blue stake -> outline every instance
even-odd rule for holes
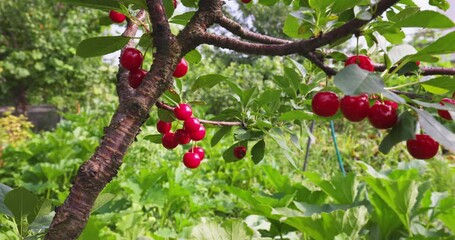
[[[340,169],[342,172],[343,176],[346,176],[346,173],[343,164],[342,158],[340,153],[339,150],[336,139],[334,125],[333,121],[330,121],[331,133],[332,138],[333,140],[337,158]]]

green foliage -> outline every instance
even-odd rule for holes
[[[31,129],[33,125],[26,117],[22,115],[16,116],[12,115],[10,111],[6,111],[0,119],[0,152],[3,147],[10,145],[15,146],[20,143],[28,139],[31,135]]]

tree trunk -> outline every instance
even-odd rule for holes
[[[26,115],[28,101],[27,100],[26,92],[27,94],[27,87],[26,87],[22,85],[18,85],[20,86],[16,86],[11,89],[12,96],[14,100],[14,105],[15,109],[14,111],[14,115],[22,115],[20,114]]]

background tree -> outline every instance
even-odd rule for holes
[[[99,22],[100,11],[83,8],[78,8],[54,1],[39,0],[35,1],[25,1],[7,0],[0,3],[0,57],[0,101],[4,104],[14,104],[17,112],[25,112],[27,103],[52,103],[62,107],[75,106],[76,102],[91,98],[93,94],[86,94],[81,92],[94,87],[102,91],[104,85],[109,78],[109,65],[101,63],[101,58],[93,58],[85,61],[75,55],[77,44],[86,38],[98,35],[103,31],[103,25]]]

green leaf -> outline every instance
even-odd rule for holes
[[[202,223],[194,227],[191,234],[192,239],[199,240],[231,240],[248,239],[252,239],[253,235],[253,231],[240,219],[230,219],[225,221],[220,225],[215,222]]]
[[[254,87],[244,91],[243,92],[241,96],[241,102],[244,108],[247,108],[253,98],[253,96],[255,96],[257,92],[257,87]]]
[[[392,65],[393,65],[403,59],[404,57],[417,53],[417,51],[413,46],[406,44],[401,44],[403,45],[398,45],[393,47],[388,51],[387,56],[388,56],[390,60]]]
[[[377,234],[381,237],[377,239],[390,239],[390,234],[402,226],[404,226],[401,221],[396,221],[399,217],[393,210],[385,201],[380,198],[378,194],[371,192],[373,193],[369,193],[369,198],[371,203],[374,208],[371,214],[372,216],[371,220],[379,226],[379,231],[375,234]]]
[[[445,15],[438,12],[429,10],[420,11],[399,22],[396,22],[395,27],[419,27],[424,28],[445,29],[455,27],[454,22],[450,18]]]
[[[304,120],[311,120],[315,119],[314,113],[301,110],[293,110],[283,113],[279,118],[279,120],[285,121]]]
[[[340,13],[346,10],[353,8],[361,2],[364,0],[335,0],[337,1],[333,1],[333,5],[331,6],[330,11],[333,13]]]
[[[450,8],[450,4],[446,1],[448,0],[430,0],[429,3],[431,6],[435,6],[444,11],[446,11]]]
[[[4,201],[6,194],[12,190],[12,188],[4,184],[0,183],[0,214],[4,214],[8,216],[13,216],[12,212],[9,209],[5,204]]]
[[[192,64],[196,64],[200,62],[202,58],[201,54],[195,49],[189,52],[185,55],[185,59],[190,63]]]
[[[57,0],[60,2],[71,4],[78,6],[80,6],[97,9],[108,11],[111,10],[121,10],[120,5],[118,2],[110,0]]]
[[[432,79],[425,81],[421,82],[422,88],[423,86],[426,90],[430,88],[428,87],[432,87],[441,88],[439,89],[448,90],[445,92],[451,91],[455,91],[455,77],[451,76],[442,76],[440,77],[432,78]]]
[[[406,111],[401,114],[398,121],[386,137],[382,141],[380,144],[379,149],[382,153],[387,154],[390,152],[391,148],[400,142],[403,141],[414,138],[415,134],[416,125],[416,121],[414,117],[410,113]]]
[[[299,19],[291,15],[288,15],[284,23],[283,32],[285,34],[289,37],[294,38],[306,38],[307,34],[304,33],[307,31],[301,31],[301,26],[299,22]],[[311,31],[309,31],[310,33],[311,35]]]
[[[245,146],[248,150],[247,144],[248,146],[248,142],[246,141],[241,141],[234,143],[234,144],[224,151],[223,155],[223,159],[228,163],[240,161],[241,160],[245,158],[239,159],[234,156],[234,151],[233,151],[235,147],[240,146]]]
[[[28,217],[28,222],[31,223],[29,227],[29,229],[36,231],[42,231],[48,228],[49,228],[51,222],[55,214],[56,213],[52,211],[52,201],[48,199],[44,199],[46,200],[41,201],[36,205],[34,215],[30,214]]]
[[[167,100],[171,103],[176,106],[177,105],[181,102],[181,100],[180,96],[176,93],[172,91],[166,90],[162,96],[163,98]]]
[[[318,12],[325,12],[329,6],[333,4],[334,1],[330,0],[308,0],[308,2],[311,8]]]
[[[437,141],[448,150],[455,152],[455,134],[453,133],[438,121],[434,119],[432,115],[425,111],[417,108],[412,108],[417,112],[419,119],[418,121],[421,127],[425,132],[425,133],[429,135]]]
[[[455,52],[455,44],[453,44],[455,41],[455,31],[452,32],[447,34],[437,40],[417,53],[417,55],[423,55],[427,54],[431,55],[436,54],[447,54]]]
[[[26,189],[21,187],[17,189],[12,190],[5,195],[4,202],[5,204],[13,214],[17,221],[21,221],[28,215],[33,212],[38,201],[38,197],[31,192]]]
[[[116,195],[111,193],[101,193],[97,198],[91,210],[91,214],[92,213],[96,211],[100,208],[102,207],[111,201],[116,197]]]
[[[264,140],[260,140],[260,141],[256,143],[253,147],[251,151],[252,159],[255,164],[257,164],[262,161],[263,157],[264,159],[265,149],[265,142]]]
[[[171,23],[172,23],[181,25],[186,26],[191,19],[194,15],[197,12],[193,11],[189,11],[182,14],[174,16],[168,21]]]
[[[175,9],[174,10],[173,0],[163,0],[163,3],[165,10],[167,18],[169,19],[171,18],[173,14]]]
[[[224,126],[218,130],[213,136],[211,140],[211,147],[213,147],[225,136],[230,132],[232,128],[228,126]]]
[[[161,144],[162,136],[161,134],[151,134],[153,135],[148,135],[143,138],[145,140],[152,142],[152,143]]]
[[[336,175],[329,180],[323,180],[318,174],[314,173],[307,172],[303,174],[309,179],[309,180],[322,189],[325,193],[331,197],[337,202],[341,204],[352,204],[354,201],[357,194],[358,181],[355,179],[355,175],[352,173],[350,173],[345,176],[339,175],[341,174]]]
[[[335,85],[340,89],[347,95],[358,95],[364,93],[372,94],[382,92],[384,88],[384,84],[381,78],[375,74],[369,72],[362,69],[356,64],[352,64],[340,70],[335,76],[334,81]]]
[[[167,122],[171,122],[175,120],[175,116],[174,116],[173,112],[160,108],[157,109],[158,113],[158,116],[160,120]]]
[[[151,34],[149,33],[144,33],[141,37],[139,41],[138,45],[144,48],[151,47],[153,45],[152,38]]]
[[[209,75],[204,75],[199,77],[194,83],[192,86],[192,91],[195,91],[201,88],[205,88],[209,89],[213,87],[221,82],[225,81],[227,78],[227,77],[217,74],[207,74]]]
[[[78,46],[76,52],[77,55],[85,58],[92,57],[100,56],[120,50],[123,47],[128,43],[129,39],[128,37],[120,36],[105,36],[103,37],[96,37],[83,40]]]

